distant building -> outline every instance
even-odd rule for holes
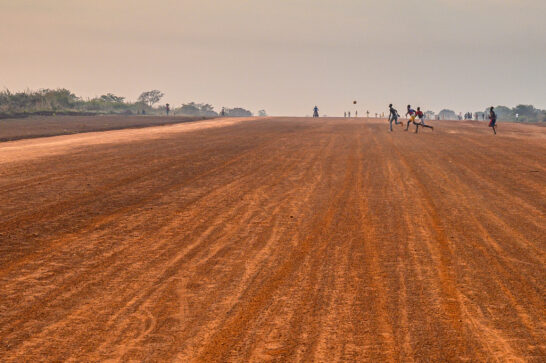
[[[436,118],[436,114],[432,111],[426,111],[425,114],[426,119],[431,120],[437,119]]]
[[[441,111],[440,110],[439,116],[438,114],[440,120],[457,120],[458,118],[457,114],[454,111],[445,109]]]

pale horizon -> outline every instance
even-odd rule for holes
[[[384,112],[391,101],[401,111],[408,103],[437,112],[444,108],[462,112],[483,110],[486,106],[529,104],[546,109],[546,29],[543,16],[546,12],[546,2],[541,0],[417,1],[262,1],[161,0],[153,2],[138,0],[129,3],[117,0],[88,2],[60,1],[0,0],[0,87],[16,91],[46,88],[67,88],[82,97],[93,97],[110,92],[134,101],[143,90],[158,89],[166,93],[162,103],[168,102],[175,107],[191,101],[209,103],[217,107],[244,107],[256,112],[262,108],[272,115],[308,116],[316,104],[323,115],[342,116],[344,111],[355,111],[352,100],[357,100],[359,113],[369,110],[371,114]]]

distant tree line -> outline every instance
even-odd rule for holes
[[[518,105],[517,107],[511,108],[504,106],[493,107],[499,121],[524,122],[546,122],[546,110],[538,109],[531,105]],[[473,112],[468,112],[463,116],[457,115],[455,111],[447,109],[443,109],[438,113],[437,118],[444,120],[472,119],[481,120],[489,118],[489,107],[483,111]]]
[[[136,102],[126,101],[125,97],[118,96],[111,93],[92,98],[85,99],[77,96],[67,89],[42,89],[35,91],[12,92],[6,89],[0,92],[0,115],[9,116],[9,115],[51,113],[72,113],[145,114],[158,115],[167,113],[167,105],[158,105],[164,95],[161,91],[157,90],[146,91],[141,94]],[[213,105],[191,102],[172,108],[171,114],[178,115],[212,117],[220,116],[221,112],[215,111]],[[238,117],[253,116],[252,112],[240,107],[223,109],[224,116],[234,116]],[[266,115],[265,110],[259,110],[260,115]]]
[[[518,105],[517,107],[511,108],[504,106],[498,106],[494,108],[498,119],[502,121],[527,122],[546,122],[546,110],[538,109],[531,105]],[[486,113],[488,115],[488,109]]]

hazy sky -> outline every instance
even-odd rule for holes
[[[66,87],[83,96],[90,97],[110,92],[135,100],[142,90],[159,89],[166,93],[164,101],[176,106],[188,101],[207,102],[219,107],[245,106],[254,111],[264,108],[272,115],[307,115],[316,103],[324,114],[337,115],[354,108],[351,101],[358,100],[359,111],[382,112],[391,101],[401,110],[407,103],[436,111],[444,107],[462,111],[480,110],[489,105],[526,103],[546,109],[546,0],[208,0],[0,0],[0,86],[15,90]]]

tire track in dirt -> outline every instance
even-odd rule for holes
[[[252,178],[252,175],[248,176],[244,176],[249,179]],[[266,166],[268,162],[268,160],[263,160],[266,162]],[[279,173],[277,172],[279,171],[275,172],[272,173],[275,175],[275,173]],[[293,162],[294,163],[296,160],[293,161]],[[259,178],[258,181],[260,180]]]
[[[30,199],[51,188],[42,201],[71,201],[52,211],[31,200],[24,202],[18,190],[9,191],[10,204],[21,200],[35,220],[25,219],[4,229],[15,251],[6,250],[9,256],[18,256],[16,240],[28,244],[20,258],[0,262],[0,361],[60,360],[83,361],[429,361],[542,361],[546,356],[546,305],[542,287],[546,284],[544,233],[544,196],[539,187],[546,182],[539,171],[515,187],[522,176],[508,173],[519,164],[531,168],[543,159],[525,160],[544,148],[535,138],[526,143],[527,136],[491,138],[476,127],[445,123],[440,125],[461,133],[385,133],[386,126],[373,120],[281,118],[145,141],[116,143],[91,149],[73,149],[66,155],[47,156],[43,165],[26,161],[3,166],[2,185],[16,187],[17,180],[26,181]],[[91,171],[96,195],[72,188]],[[43,236],[23,241],[21,228],[31,228]],[[503,146],[498,159],[487,150]],[[65,181],[50,166],[75,179]],[[78,194],[89,195],[84,204],[78,203]],[[14,172],[19,165],[25,165],[22,176]],[[521,154],[515,151],[523,144],[527,147]]]
[[[505,337],[503,338],[497,333],[494,334],[498,339],[489,342],[482,339],[482,343],[490,347],[490,343],[497,344],[501,344],[494,349],[494,354],[500,357],[511,357],[511,359],[516,359],[517,355],[507,342],[509,338]],[[453,181],[457,179],[456,174],[450,174],[452,181],[446,180],[443,181],[449,184],[447,190],[458,190],[457,196],[462,196],[471,194],[470,189],[461,190],[461,187],[470,184],[465,181],[461,180],[452,184]],[[423,162],[427,165],[422,169],[429,171],[434,169],[438,169],[438,161],[428,163],[425,159]],[[477,244],[473,244],[472,248],[476,250],[484,252],[485,250],[483,247]],[[509,296],[509,290],[505,289],[498,279],[502,292],[503,291]],[[500,269],[498,273],[501,275],[511,276],[506,274],[506,271]],[[525,294],[529,297],[533,297],[533,293],[528,290]],[[433,155],[433,154],[423,149],[423,155]],[[541,304],[540,300],[535,300],[534,304],[540,306]],[[516,303],[512,306],[517,310],[519,310]],[[534,330],[529,326],[526,327],[531,332]],[[470,320],[476,322],[476,319],[472,318],[469,315]],[[433,177],[429,175],[426,179],[433,179]],[[490,260],[489,263],[497,261]],[[422,181],[420,185],[424,185]],[[452,204],[457,202],[453,201]],[[524,282],[523,286],[525,286]]]
[[[328,203],[328,207],[323,211],[318,213],[311,225],[311,230],[307,238],[297,241],[295,245],[281,265],[277,267],[273,274],[262,281],[256,291],[247,291],[248,297],[240,303],[235,312],[231,313],[229,318],[217,332],[208,339],[200,353],[198,360],[205,361],[219,361],[227,357],[232,345],[239,339],[244,327],[249,324],[252,319],[257,317],[260,312],[282,284],[284,284],[287,278],[296,272],[299,266],[304,260],[312,247],[312,241],[316,235],[327,228],[333,219],[335,208],[333,204],[336,198],[332,198]]]
[[[179,167],[171,161],[164,161],[160,167],[154,168],[150,171],[148,167],[144,171],[120,180],[115,180],[111,183],[102,187],[98,190],[80,195],[74,197],[69,200],[63,200],[54,205],[49,205],[41,211],[12,223],[8,222],[1,224],[7,229],[19,228],[20,231],[25,231],[18,225],[32,219],[32,223],[36,223],[35,217],[47,218],[58,215],[58,209],[67,210],[75,210],[86,211],[89,207],[88,205],[97,201],[97,192],[103,191],[100,195],[100,200],[107,200],[116,194],[120,188],[126,188],[133,183],[141,183],[145,177],[145,182],[158,179],[170,174]],[[116,209],[114,208],[109,215],[99,215],[84,225],[79,228],[93,229],[114,219],[116,215],[122,214],[129,210],[139,207],[171,189],[179,187],[185,183],[189,184],[193,181],[216,172],[220,171],[225,167],[235,163],[246,156],[252,153],[256,153],[264,149],[267,145],[262,145],[257,149],[251,149],[237,156],[215,168],[210,169],[196,176],[191,175],[178,181],[170,181],[168,185],[162,184],[155,187],[144,196],[137,196]],[[165,169],[165,164],[170,166],[167,170],[158,175],[157,171]],[[72,235],[79,235],[82,231],[76,230],[72,231]],[[48,211],[47,215],[43,215],[44,210]],[[45,241],[45,247],[47,250],[47,241]],[[269,143],[276,142],[272,139]]]
[[[215,195],[218,195],[222,193],[222,190],[216,190],[214,191]],[[88,286],[81,286],[77,291],[81,290],[85,290]],[[253,177],[252,174],[250,175],[245,175],[244,177],[248,179],[249,179]],[[229,186],[225,186],[224,189],[231,187],[237,188],[236,186],[232,186],[228,185]],[[240,185],[239,186],[243,184],[240,180],[236,182]],[[214,174],[215,171],[214,170],[210,172],[210,174]],[[57,290],[61,290],[66,287],[61,287]],[[53,291],[53,296],[54,296],[58,293],[54,292]],[[112,260],[115,256],[111,256],[110,260],[111,259]],[[63,285],[70,285],[70,283],[66,283]],[[267,162],[268,160],[266,159],[265,161]],[[148,238],[151,236],[147,236]]]
[[[537,345],[541,338],[538,338],[536,326],[531,321],[527,312],[522,308],[522,304],[515,299],[511,291],[521,290],[522,295],[531,300],[531,304],[524,304],[530,306],[545,306],[543,298],[538,294],[540,283],[533,279],[529,281],[530,275],[523,275],[517,270],[512,268],[513,261],[505,256],[506,252],[502,249],[494,242],[494,238],[488,233],[483,221],[485,217],[476,215],[474,211],[466,208],[464,214],[468,216],[471,221],[466,222],[470,225],[474,224],[485,245],[475,243],[471,243],[471,247],[474,251],[478,251],[487,261],[488,268],[495,268],[495,273],[490,275],[495,284],[508,300],[511,307],[517,314],[521,323],[530,335],[525,338],[529,341],[534,341],[533,344]],[[459,189],[458,195],[471,195],[475,192],[466,186],[472,184],[462,180],[455,174],[451,174],[451,182],[445,180],[451,189]],[[426,170],[431,170],[438,169],[434,162],[427,162]],[[518,235],[516,231],[509,229],[502,225],[502,229],[509,231],[512,238]],[[534,251],[526,256],[527,261],[531,261],[535,258],[534,253],[540,251]],[[472,319],[478,326],[484,327],[483,318],[482,322]],[[536,283],[537,289],[529,289],[531,281]],[[490,244],[490,248],[495,252],[494,257],[489,251],[486,244]],[[472,241],[473,239],[469,235],[462,237],[465,240]],[[501,341],[502,334],[496,333],[497,341]],[[527,246],[532,245],[530,241],[524,240]],[[537,262],[536,266],[543,266],[543,262]],[[516,278],[519,280],[517,284],[512,283]],[[496,277],[498,276],[505,276],[501,279]],[[508,342],[503,345],[509,347]],[[491,212],[486,209],[481,211]],[[509,340],[505,337],[504,341]],[[454,204],[455,200],[450,203]]]
[[[417,284],[412,293],[420,292],[416,301],[425,306],[419,307],[414,304],[409,305],[411,309],[401,304],[400,300],[388,294],[378,299],[384,307],[384,315],[391,321],[399,321],[392,333],[400,345],[394,350],[392,360],[406,360],[421,356],[424,352],[420,345],[429,343],[423,340],[423,329],[428,330],[428,336],[434,335],[440,339],[451,340],[460,355],[466,354],[459,324],[460,316],[455,300],[456,292],[443,250],[430,243],[423,244],[417,239],[422,232],[412,227],[427,213],[417,197],[414,176],[395,147],[385,140],[378,140],[379,136],[372,134],[370,138],[375,152],[380,156],[371,166],[371,172],[375,175],[366,183],[368,203],[362,203],[362,208],[367,220],[371,220],[372,231],[384,224],[396,226],[398,230],[404,225],[405,233],[396,235],[401,243],[408,243],[400,252],[400,247],[378,232],[373,233],[371,238],[377,250],[371,253],[379,260],[375,267],[383,278],[379,290],[386,291],[396,291]],[[445,359],[441,351],[437,351],[430,346],[424,349],[427,355],[436,359]],[[421,318],[423,326],[417,331],[408,322],[408,316]],[[382,158],[395,161],[388,169],[383,167],[385,162]],[[389,200],[394,200],[400,203],[384,210]],[[441,237],[429,234],[429,239],[443,243]],[[399,272],[404,267],[406,281],[401,280]],[[428,319],[436,315],[435,327]],[[385,183],[394,174],[393,182]],[[436,307],[431,311],[427,311],[431,305]],[[393,252],[402,253],[398,258]],[[406,193],[409,188],[413,193]],[[392,223],[390,218],[396,218]],[[423,285],[424,280],[429,285]],[[438,317],[438,309],[441,313]]]
[[[194,260],[193,267],[189,270],[185,270],[185,275],[190,276],[196,270],[208,270],[212,268],[217,264],[217,260],[223,257],[224,254],[233,249],[232,245],[236,241],[232,241],[225,245],[217,244],[217,246],[208,250],[205,256],[194,255],[190,257]],[[263,202],[263,198],[268,196],[259,190],[274,187],[282,178],[283,173],[277,172],[273,178],[269,177],[268,181],[258,179],[253,182],[258,182],[259,187],[245,198],[254,203]],[[230,217],[225,218],[229,220],[238,215],[241,215],[242,222],[236,224],[240,226],[239,229],[246,229],[245,225],[252,224],[250,222],[256,213],[249,205],[246,212],[241,211],[237,211]],[[276,201],[262,207],[263,209],[274,212],[271,214],[276,215],[275,211],[279,211],[275,204],[279,201]],[[200,305],[209,306],[213,301],[218,305],[218,297],[212,297],[207,301],[201,301]],[[173,348],[188,342],[179,337],[173,339],[179,344],[173,344]],[[283,168],[285,173],[290,173],[296,165],[294,159],[291,166]],[[220,304],[226,305],[231,303],[227,302],[234,299],[228,295],[220,298],[225,301]],[[240,286],[246,286],[245,282],[249,280],[243,276],[240,277]],[[236,230],[228,234],[226,237],[241,233]],[[240,291],[236,287],[234,295],[237,296]],[[248,257],[247,262],[247,268],[252,258]],[[192,250],[199,251],[200,246],[197,246]],[[201,320],[200,328],[203,328],[203,323]],[[209,238],[209,236],[203,236],[203,239]],[[189,279],[189,277],[185,277],[184,280]],[[245,234],[250,231],[244,231]],[[259,195],[263,196],[260,199]],[[188,339],[195,339],[188,337]]]

